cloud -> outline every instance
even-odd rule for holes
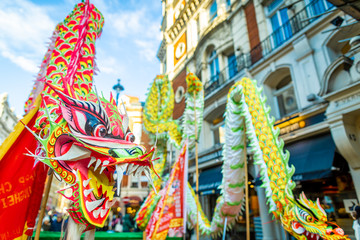
[[[28,1],[24,0],[2,0],[0,3],[0,33],[0,55],[5,58],[16,64],[26,71],[33,73],[38,72],[37,63],[41,62],[42,56],[45,54],[46,48],[44,41],[50,37],[55,24],[47,14],[46,9],[39,7]]]
[[[152,61],[155,59],[156,55],[156,46],[154,42],[152,42],[144,40],[135,40],[135,44],[139,47],[139,51],[140,57],[144,57],[147,61]]]
[[[157,15],[155,16],[149,7],[141,3],[134,3],[130,9],[122,10],[115,12],[105,12],[104,15],[106,19],[107,28],[118,41],[124,40],[128,41],[128,46],[131,44],[135,44],[134,49],[141,58],[153,63],[156,58],[156,52],[161,40],[160,23],[161,19],[161,15]]]
[[[110,20],[111,24],[119,37],[122,38],[132,36],[137,34],[141,32],[144,27],[143,24],[142,20],[145,16],[145,12],[144,8],[139,10],[132,11],[126,12],[121,12],[118,14],[113,14],[109,15]]]
[[[119,75],[124,71],[124,69],[121,65],[116,58],[103,55],[99,55],[98,58],[97,63],[99,63],[98,68],[99,66],[100,73],[104,73],[108,74]]]

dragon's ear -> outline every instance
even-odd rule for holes
[[[110,92],[110,103],[115,106],[116,106],[116,102],[114,98],[113,97],[112,92]]]

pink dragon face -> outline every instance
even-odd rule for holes
[[[58,118],[52,122],[49,115],[49,125],[44,127],[44,138],[41,140],[45,149],[46,156],[43,161],[53,168],[56,174],[69,184],[72,194],[66,195],[64,189],[59,192],[75,203],[68,211],[76,223],[84,224],[89,228],[93,226],[103,227],[111,207],[115,201],[113,200],[115,191],[119,194],[121,181],[124,174],[138,176],[144,173],[152,184],[150,172],[152,168],[152,161],[153,149],[149,152],[142,146],[134,143],[135,138],[129,129],[129,121],[126,115],[120,114],[112,97],[110,101],[98,98],[96,94],[91,93],[87,100],[83,100],[72,98],[48,84],[60,98],[59,107],[54,112],[58,111]]]

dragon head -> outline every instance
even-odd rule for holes
[[[317,240],[321,239],[336,240],[342,240],[349,239],[344,233],[343,229],[342,229],[334,223],[328,222],[326,213],[322,207],[319,200],[313,201],[307,199],[304,193],[300,193],[300,199],[296,200],[295,198],[288,198],[290,204],[286,206],[284,213],[281,217],[282,223],[285,229],[298,239],[305,240]]]
[[[143,146],[135,143],[135,138],[129,128],[129,121],[125,109],[124,113],[119,112],[116,102],[112,96],[107,100],[95,92],[93,85],[93,76],[97,70],[95,59],[95,41],[101,36],[104,19],[100,11],[87,0],[76,4],[73,10],[64,20],[57,25],[54,32],[35,84],[27,105],[28,110],[34,107],[38,108],[34,125],[26,126],[40,142],[35,152],[29,154],[51,167],[58,179],[66,182],[70,186],[58,192],[72,201],[72,207],[68,211],[75,222],[86,226],[85,231],[97,227],[103,226],[113,204],[115,192],[119,195],[121,182],[123,174],[139,176],[144,173],[152,184],[151,173],[154,150],[147,151]]]
[[[69,190],[65,189],[58,191],[73,202],[72,208],[68,210],[75,222],[86,225],[88,230],[94,226],[103,226],[111,208],[115,201],[113,201],[115,190],[119,196],[120,185],[123,174],[139,176],[143,173],[148,177],[150,183],[152,183],[150,171],[153,167],[152,163],[153,149],[149,152],[142,146],[135,143],[135,138],[129,128],[129,120],[126,114],[120,114],[112,96],[108,102],[104,97],[99,97],[96,92],[90,91],[86,98],[79,96],[73,91],[68,95],[66,89],[46,83],[53,97],[50,102],[49,95],[44,95],[42,107],[43,113],[39,118],[40,128],[38,139],[42,144],[38,149],[36,156],[53,169],[56,175],[70,185]]]

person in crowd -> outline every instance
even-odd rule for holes
[[[62,225],[63,221],[63,217],[62,214],[58,213],[56,217],[56,220],[51,223],[51,231],[60,232],[61,232]]]
[[[353,210],[352,214],[351,214],[354,220],[353,224],[353,228],[355,232],[355,236],[356,240],[360,240],[360,206],[355,206],[353,209]]]
[[[114,228],[113,228],[115,232],[122,232],[123,230],[123,226],[122,217],[120,213],[115,220],[115,223]]]
[[[50,231],[51,227],[51,221],[49,216],[45,216],[43,220],[42,227],[42,231]]]
[[[133,223],[132,223],[130,215],[126,213],[124,217],[123,224],[123,232],[132,232],[134,228]]]

